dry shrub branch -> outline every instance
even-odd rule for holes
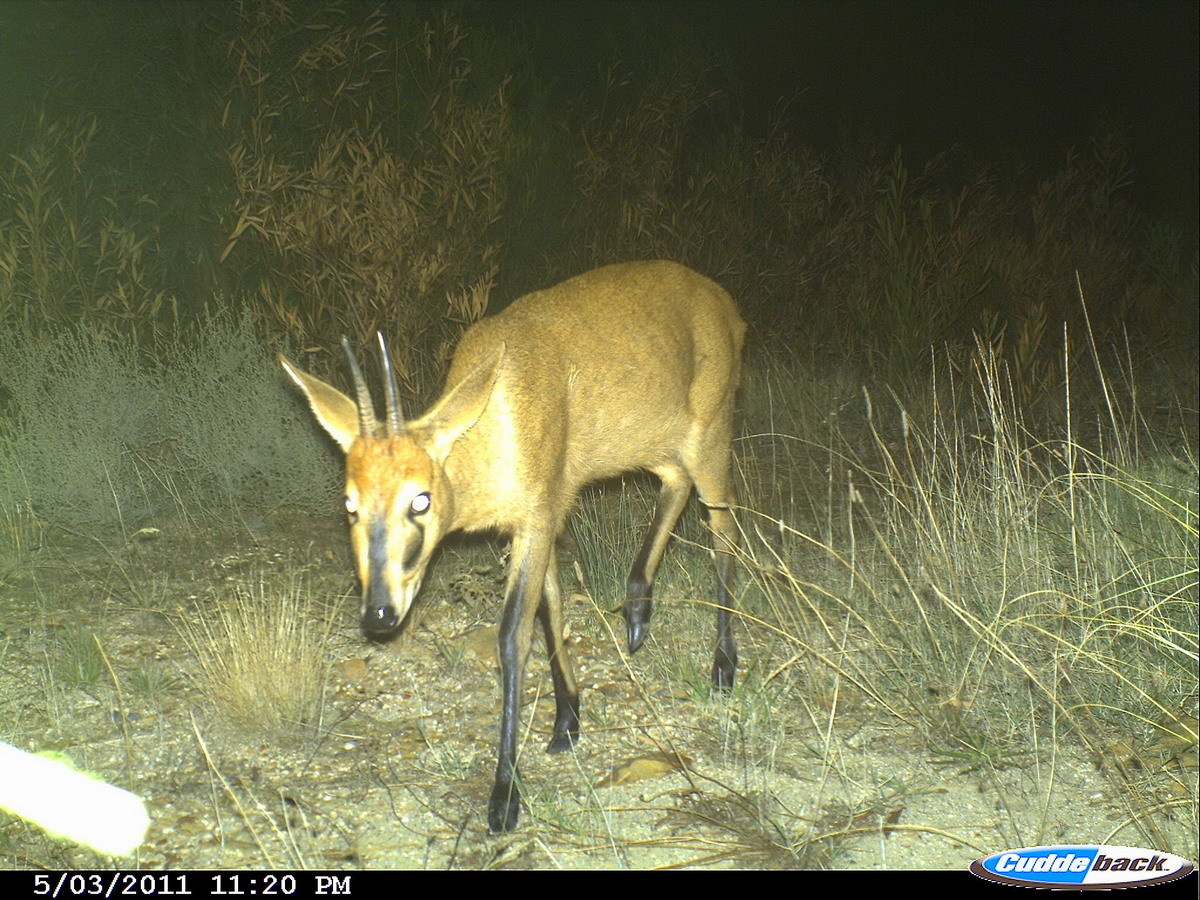
[[[223,258],[250,270],[242,283],[257,284],[256,313],[269,330],[315,346],[333,347],[342,332],[363,343],[379,329],[389,336],[404,390],[417,395],[436,382],[463,327],[482,315],[497,269],[495,227],[505,198],[500,171],[508,140],[508,112],[503,83],[480,85],[465,54],[467,34],[447,18],[417,23],[411,10],[340,16],[331,11],[294,10],[284,2],[243,9],[243,22],[228,47],[237,72],[237,87],[226,108],[224,124],[232,136],[228,154],[239,194]]]
[[[93,118],[70,122],[48,121],[40,111],[35,117],[28,143],[10,158],[10,164],[0,174],[0,325],[44,336],[64,326],[87,322],[105,336],[128,335],[138,342],[149,336],[167,299],[155,286],[161,281],[150,260],[155,256],[147,235],[136,230],[113,198],[100,193],[95,181],[84,175],[85,162],[100,123]]]

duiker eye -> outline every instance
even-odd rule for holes
[[[425,513],[431,507],[431,499],[428,493],[422,493],[415,496],[411,502],[410,507],[411,514],[418,515]]]

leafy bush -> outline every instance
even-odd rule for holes
[[[169,459],[160,454],[158,467],[175,475],[177,484],[186,485],[189,500],[204,505],[218,499],[267,508],[278,506],[332,508],[327,501],[339,490],[340,458],[328,449],[325,440],[314,440],[315,423],[246,313],[239,318],[229,313],[210,313],[200,327],[178,334],[163,363],[158,425],[162,440],[169,442]]]

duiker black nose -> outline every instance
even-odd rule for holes
[[[364,613],[361,626],[363,631],[368,637],[375,638],[386,637],[398,627],[400,621],[392,605],[369,607]]]

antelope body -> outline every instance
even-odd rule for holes
[[[678,264],[662,261],[608,265],[520,299],[466,331],[454,355],[443,394],[425,414],[406,423],[397,408],[395,380],[380,336],[388,411],[380,427],[359,366],[343,338],[356,384],[356,401],[298,369],[281,356],[282,364],[306,395],[318,420],[346,453],[346,502],[354,555],[363,593],[362,627],[368,636],[384,637],[398,627],[418,592],[432,552],[447,531],[497,529],[512,536],[512,551],[499,637],[502,701],[499,759],[487,817],[492,834],[514,828],[521,808],[516,765],[519,704],[534,618],[540,619],[550,660],[557,709],[548,753],[569,749],[579,737],[579,699],[562,627],[555,543],[580,488],[591,481],[640,468],[655,473],[663,485],[654,517],[629,576],[624,609],[630,651],[636,651],[648,634],[653,579],[669,537],[694,487],[708,512],[717,566],[718,637],[711,679],[720,689],[732,686],[737,659],[731,626],[733,555],[739,537],[732,513],[731,459],[732,413],[745,326],[730,295],[716,283]]]

